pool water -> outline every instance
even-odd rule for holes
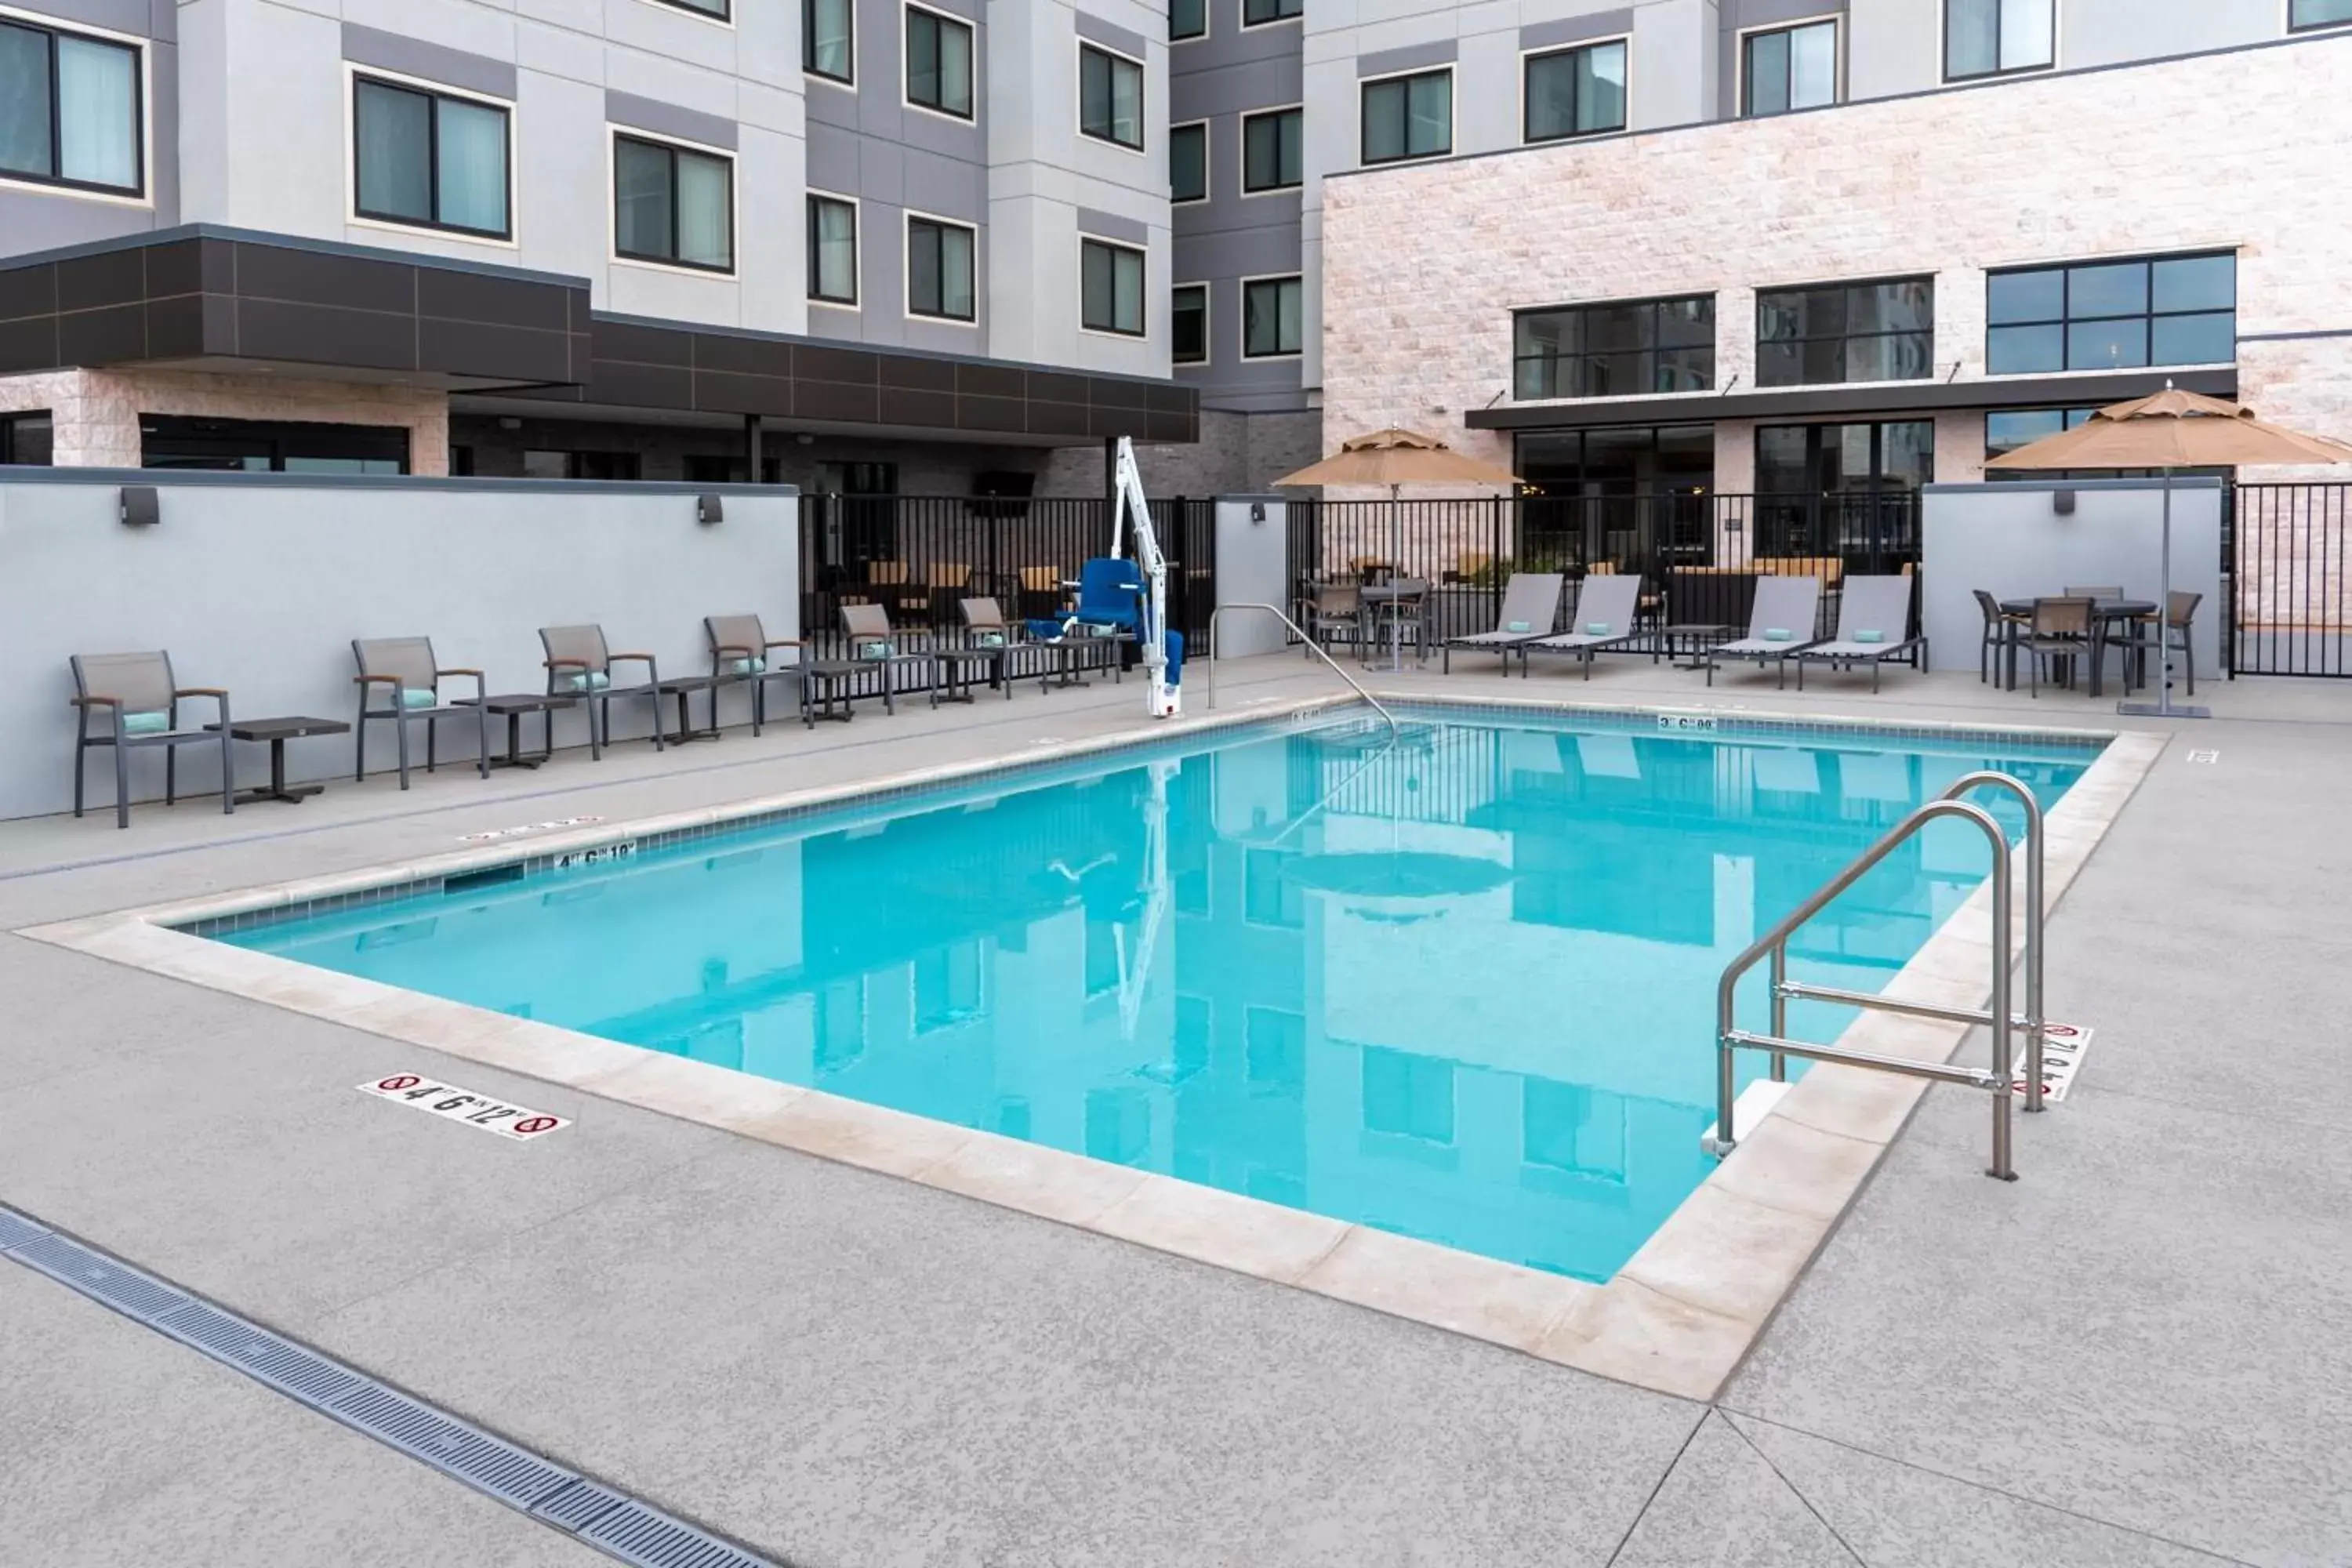
[[[1698,1140],[1713,1118],[1713,991],[1725,963],[1914,806],[1972,769],[2001,768],[2053,803],[2096,751],[1885,740],[1861,730],[1680,735],[1632,721],[1468,722],[1410,716],[1401,739],[1352,717],[1236,730],[642,851],[635,857],[239,931],[222,939],[320,966],[1589,1279],[1607,1279],[1712,1169]],[[1791,973],[1821,984],[1878,990],[1985,876],[1985,848],[1965,824],[1937,823],[1848,891],[1794,942]],[[1847,1010],[1800,1003],[1790,1019],[1800,1035],[1833,1039]],[[2023,825],[2015,803],[1982,795],[2015,839]],[[1742,1021],[1762,1026],[1760,975]]]

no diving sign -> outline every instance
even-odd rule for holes
[[[356,1086],[360,1091],[487,1131],[512,1142],[534,1142],[572,1123],[569,1119],[531,1110],[491,1097],[467,1091],[434,1078],[407,1073],[395,1073]]]

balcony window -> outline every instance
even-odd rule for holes
[[[1534,142],[1618,131],[1626,127],[1627,44],[1621,40],[1529,56],[1525,63],[1524,140]]]
[[[131,47],[0,17],[0,175],[105,192],[139,194],[143,188],[142,94],[139,52]]]
[[[1715,371],[1715,301],[1711,295],[1601,304],[1522,312],[1515,318],[1516,357],[1515,396],[1521,400],[1612,396],[1702,391],[1713,386]]]
[[[1143,147],[1144,72],[1140,62],[1084,43],[1079,48],[1080,105],[1080,133],[1137,151]]]
[[[908,310],[913,315],[964,321],[976,320],[975,253],[977,231],[971,226],[910,216],[908,221]]]
[[[1763,387],[1919,379],[1933,374],[1933,279],[1921,279],[1759,292],[1758,382]]]
[[[1180,286],[1171,292],[1171,361],[1180,364],[1201,364],[1208,362],[1208,288],[1203,284]]]
[[[1243,190],[1248,195],[1299,187],[1303,179],[1303,110],[1292,108],[1246,116],[1243,119],[1244,152]]]
[[[1169,10],[1169,37],[1171,42],[1198,38],[1207,36],[1208,25],[1206,0],[1171,0]]]
[[[730,0],[662,0],[667,5],[721,21],[730,20]]]
[[[728,157],[623,134],[616,135],[614,146],[615,250],[621,258],[719,272],[731,271],[734,264],[733,163]]]
[[[809,74],[842,83],[854,82],[855,49],[854,0],[803,0],[803,70]]]
[[[2291,32],[2352,25],[2352,0],[2291,0],[2289,25]]]
[[[1995,374],[2231,363],[2235,359],[2235,257],[2223,254],[2083,263],[2062,267],[1996,272],[1988,277],[1987,370]]]
[[[1369,165],[1450,153],[1452,128],[1452,73],[1450,68],[1365,82],[1361,89],[1361,163]]]
[[[1087,331],[1140,337],[1146,332],[1144,316],[1145,254],[1139,250],[1087,238],[1081,244],[1081,324]]]
[[[1303,288],[1300,277],[1245,279],[1243,286],[1244,311],[1244,356],[1247,358],[1279,357],[1301,353],[1303,345]]]
[[[1205,200],[1209,195],[1208,153],[1208,127],[1205,121],[1192,124],[1171,127],[1168,137],[1171,199],[1173,204]]]
[[[856,305],[858,300],[858,277],[856,204],[847,200],[814,194],[807,198],[808,235],[808,292],[810,299],[828,303]]]
[[[973,117],[973,29],[968,25],[934,12],[908,6],[906,11],[906,94],[909,103],[968,121]]]
[[[1750,118],[1834,104],[1838,100],[1838,23],[1832,19],[1801,26],[1748,34],[1742,44],[1742,114]]]
[[[2048,68],[2054,64],[2055,0],[1945,0],[1945,79],[1952,81]]]
[[[1298,18],[1302,16],[1304,0],[1243,0],[1243,26],[1246,27]]]
[[[478,100],[360,77],[354,81],[355,211],[360,217],[499,238],[509,235],[509,117],[506,109]]]

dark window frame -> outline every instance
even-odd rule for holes
[[[0,414],[0,465],[54,466],[54,411],[47,409],[26,409]],[[40,447],[45,454],[37,464],[28,460],[29,445],[26,433],[38,427],[44,433]]]
[[[147,48],[139,45],[12,13],[0,18],[0,24],[45,37],[47,41],[50,174],[10,169],[0,171],[0,179],[63,190],[145,200],[149,195],[149,107]],[[58,43],[59,38],[121,50],[131,57],[133,133],[132,142],[136,164],[135,183],[128,186],[67,178],[60,173],[63,160],[63,115]]]
[[[1720,346],[1716,292],[1595,301],[1524,309],[1513,311],[1513,350],[1512,398],[1517,402],[1569,400],[1632,395],[1652,395],[1714,390]],[[1629,348],[1578,349],[1572,353],[1527,353],[1517,348],[1519,323],[1527,318],[1642,309],[1651,310],[1646,343]],[[1559,391],[1559,372],[1553,372],[1554,391],[1531,395],[1524,389],[1524,367],[1532,363],[1583,364],[1595,360],[1617,358],[1629,354],[1640,355],[1646,363],[1646,374],[1640,378],[1644,386],[1622,392]],[[1667,352],[1692,353],[1699,344],[1662,344],[1660,329],[1668,308],[1705,303],[1707,316],[1706,364],[1702,386],[1659,388],[1661,353]],[[1574,378],[1580,383],[1589,379],[1581,373]]]
[[[1148,110],[1146,96],[1146,68],[1143,61],[1092,39],[1078,39],[1078,134],[1139,153],[1146,150]],[[1106,104],[1111,118],[1099,132],[1087,126],[1086,106],[1086,79],[1090,56],[1099,58],[1106,68]],[[1137,111],[1135,140],[1130,142],[1117,134],[1117,81],[1121,65],[1134,72]]]
[[[1240,157],[1241,191],[1244,195],[1267,195],[1300,189],[1303,185],[1304,152],[1303,147],[1304,105],[1296,104],[1250,111],[1241,116]],[[1250,175],[1250,127],[1258,121],[1276,121],[1296,117],[1300,128],[1297,140],[1299,151],[1297,178],[1266,184],[1252,184]],[[1278,124],[1275,132],[1276,163],[1280,164],[1281,146],[1280,130]]]
[[[806,291],[809,300],[838,307],[859,307],[861,297],[861,217],[858,201],[813,190],[805,193],[807,268]],[[819,247],[821,238],[815,220],[819,205],[846,207],[851,215],[850,250],[851,289],[845,297],[820,292]]]
[[[2038,0],[2051,9],[2051,51],[2049,59],[2030,64],[2012,66],[1997,65],[1990,70],[1956,72],[1951,60],[1952,8],[1957,0],[1943,0],[1940,20],[1939,51],[1942,79],[1947,83],[1987,80],[2057,69],[2058,60],[2058,0]],[[1990,0],[1999,8],[2019,0]],[[2022,0],[2022,3],[2037,3],[2037,0]],[[1996,31],[2000,23],[1996,16]]]
[[[976,27],[969,21],[907,1],[902,5],[902,95],[908,105],[966,122],[977,122],[980,64]],[[961,110],[947,105],[943,97],[936,102],[917,97],[913,77],[913,41],[918,17],[943,37],[943,30],[951,27],[961,30],[966,37],[965,94],[969,105]],[[940,53],[936,36],[933,46],[935,59]]]
[[[737,276],[740,259],[736,160],[734,155],[665,140],[635,131],[614,130],[614,198],[613,239],[614,255],[623,260],[683,268],[712,276]],[[625,141],[664,153],[669,159],[670,237],[675,249],[680,236],[680,183],[677,173],[679,155],[695,156],[728,164],[728,262],[723,266],[628,250],[621,246],[618,148]]]
[[[1364,79],[1359,81],[1359,158],[1361,167],[1377,167],[1452,156],[1458,109],[1454,95],[1454,63],[1442,65]],[[1413,83],[1437,78],[1445,79],[1447,96],[1446,137],[1444,147],[1416,153],[1410,148],[1412,91]],[[1374,158],[1369,151],[1370,123],[1370,97],[1376,89],[1390,87],[1401,88],[1400,101],[1403,107],[1406,150],[1392,156]]]
[[[1304,0],[1243,0],[1241,26],[1244,29],[1276,25],[1303,19]],[[1265,13],[1253,19],[1253,11]]]
[[[1531,51],[1522,57],[1520,79],[1522,145],[1546,145],[1559,142],[1624,132],[1630,122],[1630,67],[1631,39],[1630,36],[1588,40],[1554,48]],[[1539,136],[1533,132],[1531,118],[1534,100],[1532,89],[1533,74],[1538,63],[1566,58],[1606,48],[1617,48],[1624,55],[1627,67],[1625,90],[1621,91],[1621,112],[1616,125],[1563,132]],[[1577,100],[1572,96],[1570,118],[1572,122],[1577,117]]]
[[[906,216],[905,237],[905,309],[911,318],[976,324],[980,301],[978,267],[980,234],[977,226],[909,212]],[[971,314],[958,315],[945,310],[944,245],[936,240],[932,243],[940,244],[941,309],[925,310],[915,304],[913,256],[916,240],[915,231],[919,225],[940,233],[956,228],[971,237]]]
[[[1986,274],[1986,355],[1988,374],[2057,374],[2075,370],[2153,369],[2186,364],[2235,363],[2239,306],[2238,252],[2235,248],[2088,258],[2047,265],[1991,268]],[[2154,267],[2166,262],[2225,258],[2231,262],[2231,358],[2224,362],[2158,360],[2155,349],[2155,323],[2160,320],[2223,314],[2216,309],[2158,310],[2156,301]],[[2146,309],[2134,312],[2074,315],[2073,307],[2073,274],[2077,270],[2136,265],[2146,269]],[[2147,350],[2143,364],[2132,366],[2072,364],[2073,328],[2084,323],[2135,321],[2145,322]],[[1996,279],[2057,273],[2061,280],[2059,316],[1994,321],[1990,296]],[[2058,371],[1998,370],[1991,367],[1993,332],[2019,327],[2057,327],[2060,335],[2061,363]]]
[[[1932,378],[1936,359],[1934,277],[1931,273],[1757,289],[1757,384],[1759,387],[1790,387],[1876,384],[1886,381],[1924,380]],[[1802,295],[1837,289],[1846,294],[1847,321],[1851,321],[1852,296],[1858,291],[1911,284],[1926,284],[1927,290],[1927,328],[1854,331],[1848,327],[1838,331],[1777,337],[1766,336],[1767,314],[1774,296]],[[1925,339],[1925,365],[1919,376],[1858,379],[1849,374],[1836,381],[1766,379],[1764,349],[1769,345],[1797,345],[1801,372],[1803,356],[1801,345],[1833,342],[1849,346],[1856,342],[1899,339]],[[1841,368],[1848,368],[1851,355],[1841,352]]]
[[[1149,336],[1149,264],[1147,252],[1139,247],[1091,235],[1080,236],[1081,272],[1080,325],[1083,331],[1141,341]],[[1088,318],[1085,289],[1086,254],[1090,248],[1108,252],[1112,258],[1110,312],[1111,325]],[[1120,257],[1133,257],[1137,269],[1136,304],[1138,325],[1133,331],[1115,325],[1118,303],[1118,267]]]
[[[841,0],[847,9],[849,20],[848,43],[848,68],[845,74],[835,74],[822,68],[814,62],[814,45],[815,30],[813,25],[814,8],[819,0],[803,0],[802,17],[803,69],[804,74],[830,83],[854,87],[856,82],[857,34],[856,29],[856,0]]]
[[[1206,281],[1172,285],[1171,294],[1171,363],[1178,365],[1202,365],[1212,362],[1212,288]],[[1188,292],[1200,296],[1201,345],[1198,354],[1187,355],[1181,352],[1177,334],[1175,300]]]
[[[1241,279],[1242,304],[1241,357],[1246,360],[1272,361],[1303,356],[1304,349],[1304,315],[1305,297],[1303,274],[1294,272]],[[1288,348],[1278,347],[1266,351],[1253,351],[1249,345],[1248,322],[1252,289],[1270,288],[1276,290],[1276,342],[1279,346],[1279,316],[1280,290],[1285,284],[1296,288],[1299,297],[1300,341],[1297,346]]]
[[[1170,125],[1167,134],[1170,171],[1171,205],[1191,205],[1209,200],[1213,191],[1213,138],[1209,120],[1203,120]],[[1201,181],[1198,194],[1191,195],[1179,195],[1176,190],[1174,163],[1180,139],[1188,133],[1195,133],[1199,136]]]
[[[656,2],[709,21],[731,26],[734,20],[732,14],[732,0],[712,0],[709,3],[703,3],[699,0],[657,0]]]
[[[1169,6],[1169,21],[1168,42],[1172,43],[1201,40],[1209,37],[1211,29],[1208,0],[1192,0],[1198,8],[1200,26],[1196,31],[1186,33],[1176,32],[1176,0],[1171,0]]]
[[[2293,35],[2352,27],[2352,13],[2338,19],[2301,22],[2295,19],[2306,0],[2289,0],[2288,17],[2288,34]]]
[[[479,238],[510,241],[514,238],[516,157],[514,137],[514,106],[505,101],[459,91],[439,89],[355,70],[352,74],[352,190],[353,216],[371,222]],[[425,99],[428,104],[427,188],[436,215],[441,205],[439,102],[446,100],[499,112],[504,122],[506,160],[503,227],[493,229],[371,210],[362,205],[359,163],[360,157],[359,96],[362,85]]]
[[[1845,30],[1842,16],[1825,16],[1754,28],[1739,35],[1738,63],[1739,77],[1738,112],[1740,118],[1764,118],[1837,105],[1844,100]],[[1831,28],[1832,39],[1832,96],[1826,104],[1798,105],[1794,101],[1794,47],[1790,50],[1786,64],[1786,93],[1791,100],[1786,109],[1758,110],[1754,106],[1756,74],[1753,57],[1754,46],[1760,40],[1774,37],[1788,37],[1822,27]]]

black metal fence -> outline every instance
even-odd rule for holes
[[[887,609],[894,627],[960,639],[964,598],[993,598],[1008,619],[1053,619],[1068,607],[1082,563],[1111,552],[1110,506],[1106,500],[814,495],[805,498],[802,571],[802,626],[815,658],[835,657],[844,646],[840,611],[846,605],[875,604]],[[1214,506],[1210,500],[1176,499],[1151,501],[1154,529],[1170,558],[1170,621],[1192,641],[1202,640],[1214,603]]]
[[[2232,674],[2352,677],[2352,484],[2334,483],[2241,484],[2234,487],[2228,522],[2224,568],[2230,574],[2230,659]]]
[[[1439,638],[1494,628],[1506,583],[1514,572],[1559,572],[1573,582],[1590,574],[1639,574],[1646,579],[1644,604],[1666,624],[1747,626],[1759,576],[1800,570],[1823,577],[1833,590],[1846,574],[1916,574],[1920,556],[1920,498],[1913,491],[1577,497],[1522,496],[1467,500],[1326,501],[1291,506],[1290,578],[1301,610],[1312,608],[1318,588],[1405,579],[1427,582],[1426,634]]]

